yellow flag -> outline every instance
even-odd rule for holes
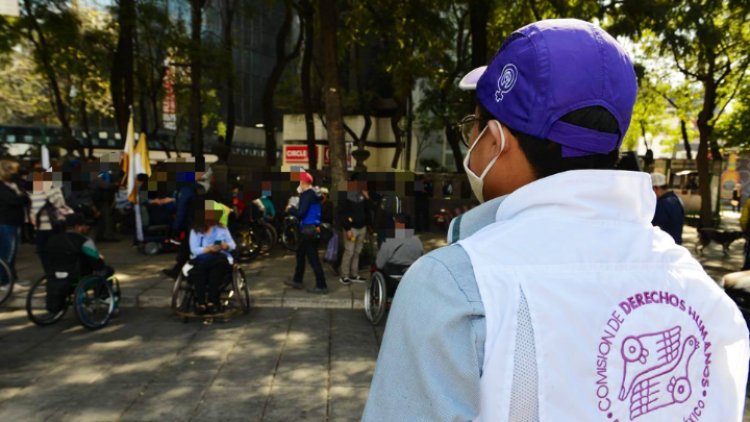
[[[132,174],[134,179],[139,174],[144,174],[151,176],[152,173],[149,158],[149,154],[147,142],[145,134],[141,133],[138,143],[134,149],[129,164],[129,175],[128,180],[130,180],[130,175]],[[128,198],[131,203],[136,203],[138,193],[134,182],[133,187],[129,186],[129,193]]]

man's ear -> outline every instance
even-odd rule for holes
[[[515,139],[508,128],[501,124],[496,120],[492,120],[488,122],[489,130],[492,136],[493,141],[492,146],[493,150],[493,154],[498,154],[502,149],[504,153],[507,152],[510,146],[510,142],[511,138]],[[505,144],[503,147],[503,134],[505,138]]]

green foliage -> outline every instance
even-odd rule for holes
[[[739,148],[745,151],[750,151],[750,81],[746,81],[739,91],[739,92],[731,106],[731,111],[721,121],[717,127],[717,136],[724,141],[726,146]]]

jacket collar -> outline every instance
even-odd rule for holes
[[[650,176],[646,173],[620,170],[575,170],[564,172],[537,180],[511,193],[499,206],[496,215],[496,221],[513,219],[520,215],[529,216],[537,214],[561,216],[572,218],[627,221],[642,224],[650,224],[654,214],[656,199],[652,189]]]

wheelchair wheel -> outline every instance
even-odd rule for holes
[[[77,286],[74,295],[74,308],[77,316],[82,325],[87,328],[93,330],[101,328],[107,325],[116,307],[117,301],[113,287],[108,280],[103,277],[97,276],[89,276],[81,280]]]
[[[33,283],[28,293],[26,301],[26,308],[27,314],[30,320],[37,325],[44,326],[53,324],[60,320],[66,312],[69,305],[69,299],[66,299],[64,304],[59,311],[52,313],[47,308],[47,302],[48,280],[46,276],[43,276]]]
[[[6,301],[11,296],[13,289],[15,280],[13,278],[10,269],[6,263],[2,260],[0,260],[0,305]]]
[[[255,242],[253,231],[249,230],[242,230],[237,233],[236,242],[237,247],[233,254],[233,255],[238,261],[245,262],[252,260],[260,254],[260,247],[256,241]]]
[[[299,234],[296,224],[290,224],[285,226],[281,236],[282,243],[288,250],[293,251],[297,250]]]
[[[241,268],[236,268],[233,273],[233,288],[237,295],[237,300],[239,303],[240,310],[245,314],[249,313],[251,304],[250,299],[249,287],[244,272]]]
[[[184,316],[193,312],[194,299],[192,288],[189,284],[187,278],[180,272],[174,284],[173,289],[171,305],[171,309],[175,314]]]
[[[373,325],[378,325],[385,313],[387,297],[386,290],[386,281],[384,277],[380,272],[376,271],[371,276],[366,289],[364,299],[365,312],[368,319]]]
[[[265,253],[269,252],[275,243],[276,239],[275,229],[271,226],[264,222],[260,222],[255,226],[253,233],[255,234],[256,242],[259,245],[261,253]]]

